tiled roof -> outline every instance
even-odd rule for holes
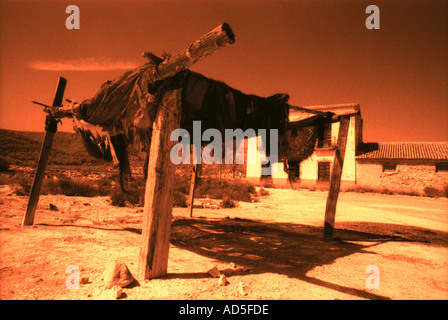
[[[359,159],[382,160],[448,160],[448,142],[399,142],[395,143],[365,143],[360,146],[356,158]]]
[[[360,108],[359,104],[352,103],[350,104],[341,104],[329,105],[307,106],[303,106],[303,108],[309,109],[317,111],[327,112],[331,112],[337,115],[346,115],[358,113],[360,112]],[[310,113],[298,110],[290,109],[289,116],[290,121],[299,121],[310,117],[315,115],[315,113]]]

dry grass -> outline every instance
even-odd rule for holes
[[[416,190],[411,190],[393,189],[384,187],[380,187],[362,186],[356,185],[351,187],[341,188],[341,192],[369,193],[385,194],[392,195],[401,195],[416,196],[421,197],[421,196],[434,198],[441,197],[448,197],[448,184],[441,188],[429,187],[424,188],[423,193]],[[329,191],[329,184],[316,184],[318,185],[304,186],[302,185],[297,188],[299,189],[313,191]]]

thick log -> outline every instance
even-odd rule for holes
[[[53,116],[49,114],[46,119],[45,128],[45,134],[39,157],[38,164],[30,193],[27,209],[22,222],[22,226],[33,225],[35,213],[40,195],[40,192],[45,175],[45,171],[48,163],[54,136],[57,130],[57,121]],[[61,106],[67,80],[64,78],[60,77],[58,82],[54,99],[52,106]]]
[[[175,168],[170,158],[170,150],[176,144],[170,138],[171,132],[180,126],[181,106],[180,90],[176,90],[167,92],[162,99],[161,104],[157,111],[156,118],[153,125],[153,132],[151,141],[150,156],[148,168],[148,176],[146,184],[144,212],[143,213],[142,238],[139,257],[139,272],[138,274],[140,279],[151,279],[161,277],[167,274],[168,259],[170,240],[170,234],[172,213],[173,195]]]
[[[224,23],[206,34],[188,46],[186,50],[165,60],[159,58],[148,52],[143,55],[151,62],[132,70],[124,74],[121,78],[117,79],[117,83],[122,83],[128,81],[130,76],[134,76],[138,73],[144,73],[148,75],[148,82],[153,83],[166,79],[175,75],[179,72],[187,69],[200,60],[205,58],[219,49],[235,42],[235,35],[228,24]],[[44,107],[44,111],[55,115],[59,118],[70,117],[77,114],[82,104],[72,102],[67,106],[57,106],[49,107],[38,102],[33,102]],[[101,89],[96,98],[91,99],[90,103],[98,99],[106,106],[108,101],[103,101],[104,96],[110,96],[112,92],[104,91]],[[107,85],[111,88],[113,94],[116,94],[115,87]]]
[[[330,189],[327,198],[324,227],[324,238],[330,241],[333,237],[337,201],[340,189],[342,171],[345,154],[348,133],[350,121],[350,118],[347,116],[342,116],[340,121],[340,125],[338,135],[337,145],[335,152],[332,171],[330,183]]]
[[[220,48],[235,42],[235,37],[233,32],[228,24],[224,23],[206,34],[191,44],[189,46],[185,51],[170,58],[162,62],[150,70],[150,78],[154,82],[165,79],[174,75],[183,70],[186,70],[199,60],[204,58],[211,54]]]

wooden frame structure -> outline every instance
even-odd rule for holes
[[[152,133],[150,152],[151,156],[148,167],[143,217],[141,243],[139,257],[139,266],[138,277],[143,280],[161,277],[167,274],[173,195],[173,189],[175,169],[169,155],[174,142],[170,141],[170,135],[173,130],[179,128],[181,116],[181,99],[180,90],[173,90],[165,93],[157,110]],[[153,82],[165,79],[189,67],[199,60],[209,55],[218,49],[234,42],[234,35],[228,24],[222,24],[193,43],[183,52],[156,65],[148,71]],[[48,112],[46,132],[26,212],[23,219],[23,226],[32,225],[46,168],[50,154],[53,138],[56,131],[58,117],[68,116],[73,113],[73,106],[66,108],[61,106],[66,83],[65,78],[60,78],[52,106],[44,106],[44,111]],[[325,236],[330,239],[333,234],[336,206],[339,189],[349,122],[349,118],[342,116],[331,182],[331,186],[327,201],[327,206],[325,216]],[[194,192],[198,170],[197,164],[192,174],[190,193],[190,206],[189,211],[191,218],[194,201]]]

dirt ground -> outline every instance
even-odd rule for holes
[[[187,208],[174,208],[168,271],[168,276],[162,279],[135,282],[131,287],[123,289],[122,299],[270,299],[274,300],[331,299],[448,299],[448,200],[394,195],[341,193],[338,202],[335,237],[334,241],[323,241],[322,230],[327,192],[268,189],[271,194],[254,203],[239,203],[239,207],[228,209],[194,209],[194,218],[188,218]],[[60,196],[41,196],[33,227],[20,228],[28,197],[14,196],[8,186],[2,186],[0,192],[0,299],[108,299],[101,277],[108,260],[117,258],[126,263],[132,274],[137,275],[142,215],[142,208],[120,208],[111,206],[107,197],[88,198]],[[249,272],[230,274],[228,286],[219,286],[218,281],[207,274],[208,270],[215,266],[220,270],[226,269],[231,263],[248,268]],[[81,277],[89,280],[77,289],[66,289],[67,269],[71,265],[79,266]],[[380,289],[366,289],[366,268],[371,265],[378,266]],[[240,286],[246,286],[246,296],[239,291]],[[50,203],[58,209],[50,211]]]

